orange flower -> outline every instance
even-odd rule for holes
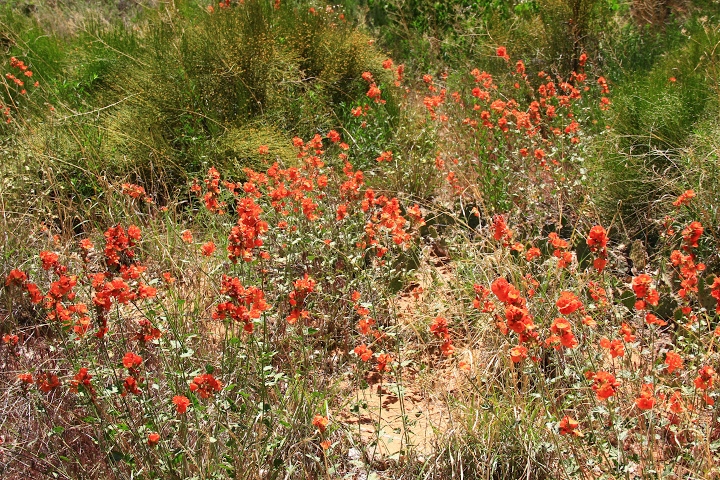
[[[648,410],[652,409],[655,403],[655,400],[653,396],[654,388],[653,384],[642,384],[640,396],[636,399],[635,403],[638,408],[642,410]]]
[[[208,257],[212,255],[216,249],[214,242],[210,241],[209,241],[202,245],[201,250],[201,251],[204,256],[208,256]]]
[[[140,228],[134,225],[130,225],[127,230],[127,234],[129,238],[136,241],[140,240],[142,233]]]
[[[560,435],[573,435],[577,437],[581,437],[584,435],[578,430],[579,424],[575,419],[566,415],[560,420],[559,425]]]
[[[45,270],[49,270],[57,265],[58,265],[59,256],[56,253],[48,251],[41,251],[39,255],[41,259],[42,263],[42,268]]]
[[[329,423],[329,419],[326,417],[319,415],[315,415],[312,421],[312,423],[321,433],[325,432]]]
[[[446,339],[440,347],[442,354],[448,357],[453,355],[455,350],[451,340],[450,339]]]
[[[620,335],[622,335],[625,342],[628,343],[634,342],[636,340],[636,336],[632,333],[631,327],[626,323],[623,322],[620,328]]]
[[[687,244],[684,248],[687,250],[690,248],[698,248],[698,241],[702,234],[704,230],[702,224],[697,221],[693,221],[681,232],[683,239]]]
[[[602,272],[607,264],[607,260],[603,258],[598,258],[593,261],[593,266],[598,272]]]
[[[193,235],[191,230],[183,230],[185,231],[181,232],[181,237],[184,242],[189,244],[193,242]]]
[[[671,373],[678,369],[683,368],[683,360],[680,355],[673,351],[668,351],[666,354],[665,364],[667,365],[667,369],[668,373]]]
[[[327,137],[332,143],[336,143],[340,141],[341,140],[341,136],[338,132],[334,130],[330,130],[327,135]]]
[[[608,239],[606,230],[601,225],[597,225],[592,227],[588,235],[586,242],[591,251],[599,256],[593,262],[594,268],[599,272],[603,271],[607,263],[607,254],[606,247]]]
[[[269,147],[266,145],[260,145],[258,149],[258,153],[262,155],[265,155],[269,153]]]
[[[611,341],[604,337],[600,341],[600,346],[603,348],[609,349],[611,354],[612,358],[623,357],[625,353],[624,346],[621,340],[615,339]]]
[[[364,344],[359,346],[355,347],[354,352],[357,355],[361,358],[361,360],[366,362],[371,359],[373,355],[373,351],[370,349]]]
[[[195,377],[189,386],[190,390],[197,393],[201,398],[205,399],[222,390],[222,383],[216,379],[209,372]]]
[[[27,274],[22,271],[17,269],[12,269],[7,277],[5,284],[7,286],[14,285],[21,286],[28,280]]]
[[[669,405],[670,412],[677,414],[682,413],[684,409],[682,401],[682,395],[681,391],[677,390],[671,396],[668,401]]]
[[[291,324],[295,324],[299,318],[306,318],[309,316],[309,312],[303,309],[305,300],[308,295],[313,292],[316,285],[316,281],[305,273],[303,278],[295,280],[294,285],[294,289],[289,296],[289,302],[292,307],[291,311],[286,320]]]
[[[377,363],[376,368],[379,372],[383,372],[391,370],[388,366],[388,364],[392,362],[392,357],[388,354],[380,354],[377,358]]]
[[[713,367],[708,365],[704,365],[699,371],[698,375],[694,381],[695,387],[701,390],[707,390],[713,386],[716,373]]]
[[[134,395],[141,395],[141,391],[138,387],[138,383],[136,377],[130,376],[124,380],[123,384],[123,388],[122,397],[126,396],[128,391]]]
[[[92,375],[89,375],[87,367],[82,367],[74,377],[71,383],[70,390],[77,393],[80,386],[84,387],[86,392],[93,396],[95,395],[95,391],[91,383]]]
[[[176,405],[176,409],[178,414],[183,414],[187,412],[187,408],[190,404],[190,400],[185,396],[179,395],[173,396],[172,402]]]
[[[443,317],[438,316],[430,327],[430,331],[437,337],[441,337],[446,339],[449,338],[449,332],[447,319]]]
[[[667,322],[659,318],[655,315],[651,313],[647,313],[645,318],[645,322],[649,325],[655,324],[659,326],[663,326],[667,325]]]
[[[528,356],[528,350],[525,346],[519,345],[510,349],[510,356],[513,363],[519,363]]]
[[[695,193],[694,190],[690,189],[681,194],[676,200],[677,201],[673,202],[673,206],[689,205],[691,199],[695,197]]]
[[[715,299],[717,303],[716,308],[716,313],[720,313],[720,276],[716,276],[713,282],[710,287],[711,289],[711,296]]]
[[[529,249],[528,250],[525,257],[527,261],[532,261],[533,259],[541,256],[541,253],[539,249],[535,247],[533,247]]]
[[[567,291],[562,291],[559,298],[556,303],[556,304],[561,314],[566,315],[571,314],[579,309],[583,308],[583,304],[574,293]]]
[[[384,161],[387,162],[391,162],[393,159],[393,152],[391,151],[383,151],[385,152],[381,152],[380,156],[377,157],[376,160],[379,163]]]
[[[571,324],[565,318],[555,318],[551,327],[551,331],[554,335],[559,336],[560,343],[567,348],[573,348],[579,344],[571,330]],[[556,341],[556,338],[550,337]]]
[[[142,364],[143,358],[130,351],[125,354],[123,358],[123,364],[127,369],[131,371],[136,369]]]
[[[615,394],[620,384],[612,374],[608,372],[600,371],[591,375],[591,378],[594,382],[592,386],[593,392],[594,390],[599,400],[606,400]]]
[[[524,306],[525,302],[520,296],[520,292],[504,278],[502,277],[496,279],[491,286],[492,291],[501,302],[512,305]]]
[[[643,299],[648,295],[652,281],[652,279],[649,275],[645,274],[640,274],[632,279],[632,283],[631,285],[635,294],[638,299]]]
[[[157,289],[153,287],[144,284],[140,282],[137,289],[139,298],[154,298],[157,293]]]
[[[497,56],[502,58],[508,61],[510,57],[507,53],[507,48],[503,46],[499,46],[496,50],[496,52]]]
[[[132,198],[136,199],[147,196],[144,187],[134,184],[128,183],[124,183],[121,185],[122,193],[131,197]]]
[[[588,235],[587,244],[591,249],[593,251],[606,247],[608,241],[607,232],[603,227],[599,225],[594,225],[591,229]]]
[[[36,383],[38,387],[42,392],[47,393],[56,388],[60,386],[60,382],[56,374],[48,373],[44,372],[37,375],[36,379]]]
[[[509,229],[506,223],[504,216],[500,215],[495,215],[493,219],[493,238],[498,241],[502,240],[504,245],[508,245],[513,236],[513,232]]]
[[[595,328],[597,325],[597,323],[591,316],[587,315],[583,318],[582,323],[585,325],[591,328]]]
[[[158,445],[160,439],[160,435],[156,432],[152,432],[148,434],[148,446],[153,447],[157,446],[157,443]]]

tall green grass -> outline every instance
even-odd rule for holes
[[[213,164],[239,174],[245,166],[259,167],[264,161],[257,151],[259,145],[269,145],[272,158],[290,165],[295,155],[285,147],[294,135],[307,136],[338,127],[345,107],[363,100],[367,87],[360,79],[361,72],[371,71],[380,79],[384,78],[380,64],[384,59],[366,35],[357,31],[338,13],[321,9],[314,13],[301,3],[282,4],[277,10],[270,1],[254,0],[210,13],[201,2],[181,1],[140,12],[133,27],[114,17],[99,19],[91,15],[79,20],[77,28],[60,36],[40,13],[27,15],[9,5],[2,11],[11,45],[7,52],[30,64],[41,84],[28,98],[16,99],[18,121],[4,128],[4,135],[18,139],[24,158],[46,177],[49,172],[67,188],[84,197],[101,192],[108,178],[129,177],[164,195],[174,195],[190,178]]]
[[[715,166],[710,162],[697,163],[693,147],[696,135],[707,128],[708,122],[714,122],[720,107],[717,86],[713,76],[720,64],[716,49],[720,41],[720,31],[710,23],[690,23],[683,43],[658,58],[649,70],[641,69],[635,73],[626,72],[624,80],[613,90],[612,129],[601,155],[596,178],[600,182],[599,199],[609,216],[619,212],[630,233],[640,234],[642,230],[652,229],[650,218],[664,218],[669,206],[667,200],[686,189],[698,186],[690,177],[698,175],[707,177]],[[695,164],[692,169],[688,170],[688,161]]]

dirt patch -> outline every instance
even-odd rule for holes
[[[431,379],[411,366],[403,367],[401,380],[384,378],[372,372],[365,377],[367,387],[353,391],[346,402],[350,406],[339,413],[340,421],[358,438],[367,459],[374,462],[390,459],[400,459],[408,453],[428,457],[433,453],[440,439],[449,428],[451,419],[446,397],[457,385],[457,370],[453,363],[438,355],[439,362],[432,367],[434,374]],[[422,262],[414,282],[393,300],[399,328],[418,331],[428,328],[426,320],[430,317],[429,298],[440,283],[440,290],[451,291],[449,287],[454,280],[455,269],[450,259],[431,252]],[[405,359],[424,357],[428,354],[420,344],[410,344],[414,351],[401,352],[401,357]],[[421,362],[429,360],[425,357]]]
[[[365,449],[367,457],[375,461],[382,458],[397,458],[410,450],[419,455],[430,455],[433,451],[437,435],[446,429],[450,420],[448,411],[442,403],[424,396],[420,389],[403,386],[393,383],[385,383],[370,386],[364,389],[356,391],[352,409],[340,413],[341,420],[351,431],[355,428]]]

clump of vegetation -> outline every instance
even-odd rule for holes
[[[512,24],[501,44],[490,36],[442,44],[453,56],[446,67],[411,42],[398,49],[409,57],[384,56],[353,23],[361,7],[348,3],[344,9],[297,2],[224,0],[210,4],[187,1],[123,10],[76,7],[86,18],[72,26],[62,19],[76,11],[48,5],[25,11],[12,3],[3,10],[11,41],[4,75],[1,202],[0,311],[0,472],[6,477],[81,478],[717,478],[720,435],[718,408],[720,265],[718,230],[716,31],[702,10],[651,28],[626,23],[634,11],[608,1],[391,4],[380,30],[386,40],[409,28],[451,36],[451,27],[474,11],[490,34]],[[631,38],[657,42],[635,69],[626,61]],[[624,36],[611,45],[594,24],[609,14]],[[574,19],[571,28],[542,26],[557,17]],[[542,49],[526,57],[531,37]]]
[[[239,174],[245,166],[259,167],[261,158],[243,146],[243,138],[263,137],[259,141],[272,147],[286,165],[295,161],[284,147],[294,135],[311,135],[337,126],[346,106],[366,96],[366,85],[359,79],[363,71],[372,71],[383,81],[380,54],[369,44],[371,38],[353,29],[341,13],[323,9],[310,12],[306,7],[254,1],[209,10],[193,2],[183,2],[141,14],[140,29],[117,23],[95,23],[88,17],[81,28],[67,37],[55,36],[47,40],[42,19],[28,19],[6,6],[6,17],[31,31],[13,34],[11,52],[31,66],[40,86],[25,94],[6,78],[7,133],[21,136],[24,149],[21,155],[31,169],[60,177],[82,196],[93,195],[105,188],[104,177],[127,176],[159,192],[162,188],[172,195],[193,175],[214,165]]]

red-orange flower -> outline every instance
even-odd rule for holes
[[[620,384],[612,374],[608,372],[600,371],[591,375],[591,378],[594,382],[592,386],[593,392],[594,390],[599,400],[606,400],[615,394]]]
[[[567,348],[572,348],[577,347],[578,343],[571,329],[571,325],[567,319],[561,318],[555,318],[551,327],[551,331],[556,337],[551,339],[554,340],[559,337],[561,344]]]
[[[713,282],[710,286],[711,290],[711,296],[717,301],[716,308],[716,313],[720,313],[720,276],[716,276]]]
[[[157,443],[158,445],[160,439],[160,435],[156,432],[152,432],[148,434],[148,446],[153,447],[157,446]]]
[[[86,367],[82,367],[74,377],[71,383],[70,390],[76,393],[78,392],[78,387],[82,386],[90,395],[95,395],[95,391],[91,383],[92,376],[88,374],[88,370]]]
[[[694,190],[690,189],[682,193],[673,203],[673,205],[677,207],[683,205],[689,205],[691,199],[695,197],[695,193]]]
[[[638,408],[642,410],[648,410],[652,409],[655,403],[655,398],[653,397],[654,389],[653,384],[642,384],[640,396],[636,399],[635,403]]]
[[[674,371],[683,367],[683,360],[680,355],[673,351],[668,351],[666,354],[665,364],[667,365],[667,373],[673,373]]]
[[[507,53],[507,48],[503,46],[499,46],[496,50],[496,52],[497,56],[502,58],[508,61],[510,57]]]
[[[559,423],[559,430],[561,435],[573,435],[577,437],[581,437],[584,435],[578,430],[579,424],[575,419],[566,415],[561,420]]]
[[[49,270],[57,265],[58,265],[59,256],[55,253],[50,251],[41,251],[39,255],[41,259],[42,263],[42,268],[45,270]]]
[[[493,238],[498,241],[502,240],[504,245],[508,245],[512,239],[513,233],[508,227],[504,215],[495,215],[493,218]]]
[[[562,291],[556,303],[559,310],[563,315],[567,315],[572,313],[583,307],[582,303],[574,293],[567,291]]]
[[[633,333],[630,326],[627,323],[623,322],[620,328],[620,335],[624,337],[623,338],[626,343],[630,343],[635,341],[636,337]]]
[[[390,371],[389,370],[388,364],[392,362],[392,357],[388,354],[383,353],[383,354],[378,355],[376,369],[380,372]]]
[[[129,370],[133,370],[138,368],[142,363],[142,358],[138,355],[132,352],[127,352],[123,358],[123,365]]]
[[[611,341],[604,337],[600,341],[600,346],[603,348],[609,349],[611,354],[612,358],[623,357],[625,353],[624,344],[619,339],[615,339]]]
[[[11,270],[6,279],[5,286],[15,285],[22,286],[27,280],[27,274],[22,271],[17,269]]]
[[[645,322],[649,325],[651,325],[655,324],[659,326],[663,326],[667,325],[667,322],[659,318],[655,315],[651,313],[647,313],[645,317]]]
[[[540,250],[536,247],[531,247],[526,253],[525,257],[527,261],[532,261],[532,260],[541,256],[541,254]]]
[[[525,346],[519,345],[510,349],[510,356],[513,363],[517,363],[521,361],[526,358],[527,358],[528,354],[528,350]]]
[[[697,248],[699,239],[704,231],[703,227],[701,223],[697,221],[693,221],[681,232],[683,239],[687,245],[684,247],[687,251],[690,248]]]
[[[608,241],[607,232],[603,227],[599,225],[595,225],[590,229],[587,240],[587,244],[593,252],[597,251],[602,248],[606,247]]]
[[[201,246],[201,251],[204,256],[210,256],[215,252],[216,248],[215,244],[211,241],[207,242]]]
[[[44,372],[37,375],[36,379],[36,383],[38,387],[42,392],[47,393],[60,386],[59,377],[58,379],[57,375],[50,373]]]
[[[714,368],[709,365],[705,365],[699,370],[698,375],[695,379],[694,382],[696,388],[702,390],[707,390],[713,386],[716,374]]]
[[[135,395],[141,395],[141,391],[138,387],[138,383],[136,378],[132,376],[125,377],[123,384],[123,389],[122,396],[126,396],[128,391],[129,392]]]
[[[315,415],[312,421],[312,423],[321,433],[325,432],[329,423],[329,419],[326,417],[319,415]]]
[[[295,324],[299,318],[306,318],[309,316],[309,312],[304,309],[305,300],[308,295],[313,292],[317,283],[312,277],[305,273],[303,278],[298,279],[293,283],[294,289],[289,296],[289,302],[292,308],[290,313],[286,319],[290,324]]]
[[[671,396],[668,400],[669,408],[672,413],[678,414],[683,412],[684,410],[682,399],[682,394],[680,390],[676,390]]]
[[[195,377],[189,386],[190,390],[198,394],[201,398],[205,399],[222,390],[222,383],[216,379],[209,372]]]
[[[430,330],[435,336],[443,338],[449,338],[449,331],[447,319],[443,317],[437,316],[430,328]]]
[[[354,352],[357,355],[364,361],[366,362],[371,359],[373,355],[373,351],[370,349],[364,344],[359,346],[355,347]]]
[[[190,400],[186,397],[181,395],[177,395],[173,397],[172,402],[176,405],[176,409],[178,414],[183,414],[187,412],[187,408],[190,404]]]
[[[500,301],[509,305],[513,305],[521,307],[525,306],[525,300],[520,296],[520,292],[504,278],[500,277],[493,282],[491,286],[492,291]]]

